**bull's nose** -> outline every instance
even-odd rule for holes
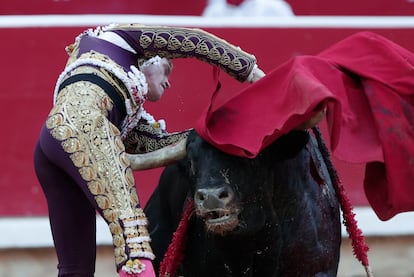
[[[195,204],[203,207],[207,209],[225,208],[227,204],[233,200],[234,194],[232,190],[228,187],[219,187],[221,188],[198,189],[195,194]]]

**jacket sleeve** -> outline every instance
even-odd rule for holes
[[[151,123],[146,120],[141,118],[136,127],[129,132],[123,140],[125,147],[127,153],[134,154],[141,154],[151,152],[172,144],[177,142],[187,137],[189,133],[190,129],[178,132],[174,132],[170,133],[157,126],[157,123]]]
[[[256,65],[256,60],[254,56],[229,43],[226,41],[200,29],[174,27],[156,26],[148,26],[137,24],[128,24],[124,25],[116,25],[105,30],[114,32],[120,36],[141,56],[147,58],[157,55],[171,59],[178,58],[195,58],[201,61],[218,66],[231,76],[240,81],[245,81]]]

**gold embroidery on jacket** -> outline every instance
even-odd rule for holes
[[[139,204],[132,171],[129,166],[129,162],[125,154],[124,146],[121,140],[119,130],[106,118],[109,112],[113,107],[113,103],[104,91],[98,86],[89,82],[81,81],[67,86],[60,91],[55,106],[51,111],[47,120],[46,125],[54,138],[60,141],[64,151],[68,153],[73,163],[78,169],[81,176],[87,183],[88,189],[93,195],[99,208],[102,209],[102,215],[108,223],[113,239],[116,263],[120,265],[126,262],[130,257],[141,257],[154,258],[149,243],[150,239],[146,227],[146,218]],[[129,258],[125,248],[129,247]]]

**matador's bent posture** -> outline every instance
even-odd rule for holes
[[[116,268],[120,276],[154,276],[151,261],[154,257],[149,244],[150,238],[146,227],[147,221],[139,203],[131,167],[126,153],[145,153],[170,145],[185,137],[187,132],[168,133],[142,107],[145,100],[156,101],[169,86],[168,75],[172,67],[168,59],[192,57],[219,67],[239,81],[254,81],[264,75],[257,67],[255,58],[223,40],[198,29],[159,27],[129,24],[125,25],[112,25],[87,31],[77,37],[75,43],[68,47],[69,60],[56,85],[54,104],[43,127],[36,147],[34,160],[37,175],[47,199],[51,227],[59,264],[59,276],[93,276],[95,269],[96,247],[96,225],[95,215],[96,209],[107,223],[113,238]],[[159,96],[153,96],[156,91]]]

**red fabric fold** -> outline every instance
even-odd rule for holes
[[[362,32],[353,35],[337,43],[316,56],[300,56],[293,58],[270,72],[263,78],[250,86],[225,103],[214,109],[214,97],[208,109],[202,115],[196,125],[197,132],[210,143],[225,152],[235,155],[252,158],[279,137],[309,119],[326,106],[328,109],[327,118],[332,154],[342,160],[355,163],[366,163],[366,171],[364,185],[367,199],[380,219],[387,220],[399,213],[414,210],[414,145],[412,141],[414,134],[414,54],[398,45],[376,34],[368,32]]]

